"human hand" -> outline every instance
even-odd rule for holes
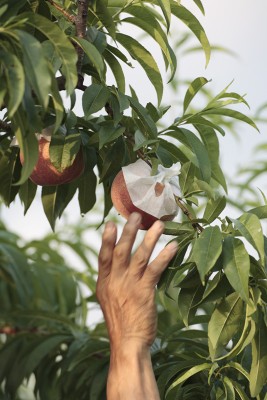
[[[111,222],[107,222],[103,235],[102,245],[99,256],[99,274],[96,293],[105,317],[111,344],[111,349],[134,343],[147,347],[151,346],[155,338],[157,325],[157,318],[155,300],[155,287],[159,280],[161,274],[165,269],[177,250],[177,243],[173,242],[166,246],[153,261],[148,263],[155,246],[164,230],[164,224],[160,221],[156,221],[146,234],[135,254],[131,256],[131,252],[141,221],[141,216],[133,212],[124,228],[121,237],[116,245],[117,235],[116,225]]]

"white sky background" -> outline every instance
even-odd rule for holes
[[[194,12],[203,24],[211,44],[220,45],[233,51],[238,54],[237,58],[221,52],[214,52],[207,70],[204,68],[205,62],[203,53],[191,54],[183,57],[179,66],[179,77],[192,80],[199,76],[204,76],[213,81],[209,84],[215,95],[234,79],[232,90],[242,94],[247,93],[247,100],[252,108],[247,115],[253,115],[258,107],[267,101],[266,91],[267,87],[267,46],[266,42],[267,34],[267,0],[202,0],[206,11],[205,18],[192,4],[192,0],[184,0],[183,4]],[[238,166],[246,165],[254,160],[250,149],[258,142],[267,142],[266,134],[267,126],[262,126],[261,135],[252,128],[240,122],[238,141],[230,132],[221,141],[221,153],[223,168],[227,175],[234,177]],[[13,231],[17,232],[27,239],[40,238],[50,230],[49,225],[43,212],[41,202],[36,199],[25,217],[18,199],[16,203],[7,208],[2,209],[1,217]],[[142,79],[135,69],[130,72],[137,92],[144,105],[148,101],[157,102],[154,90],[146,78]],[[71,221],[79,221],[79,213],[77,203],[73,202],[65,211]],[[173,18],[173,28],[181,29],[184,25]],[[170,104],[174,100],[167,94],[164,98],[166,104]],[[179,110],[174,108],[170,113],[173,119]],[[91,219],[93,215],[89,213],[85,218]],[[247,113],[246,109],[240,108],[239,110]],[[198,46],[197,40],[191,43]],[[184,96],[184,92],[179,95]]]

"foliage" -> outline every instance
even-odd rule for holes
[[[181,210],[179,221],[166,223],[165,234],[179,243],[179,250],[158,285],[159,319],[158,337],[151,349],[154,369],[162,399],[265,399],[267,390],[266,303],[266,240],[260,220],[267,217],[267,206],[244,207],[238,218],[223,215],[227,202],[227,183],[220,165],[218,135],[224,135],[234,121],[241,121],[257,129],[254,121],[237,109],[240,104],[247,105],[244,97],[231,91],[228,86],[215,96],[205,96],[209,82],[205,77],[196,77],[188,84],[178,116],[167,128],[163,118],[170,106],[162,103],[165,76],[159,63],[163,60],[170,80],[174,82],[177,64],[176,51],[170,40],[173,20],[183,22],[202,47],[208,63],[210,55],[210,46],[204,30],[197,17],[178,1],[105,0],[87,1],[58,0],[14,1],[0,0],[0,102],[3,118],[0,122],[0,195],[8,207],[18,195],[27,211],[36,196],[36,187],[29,178],[38,158],[38,142],[35,134],[52,125],[53,131],[49,157],[58,168],[72,164],[74,156],[82,146],[86,166],[82,176],[69,184],[43,187],[41,196],[44,210],[52,228],[76,193],[82,215],[91,211],[96,201],[96,187],[102,186],[104,194],[104,219],[111,210],[110,186],[120,168],[141,157],[156,167],[159,163],[167,167],[178,161],[182,164],[179,180],[181,195],[175,199]],[[40,242],[25,243],[2,227],[0,232],[1,310],[2,340],[0,354],[0,377],[3,399],[20,397],[23,385],[35,377],[33,398],[48,399],[88,398],[104,400],[108,362],[108,342],[102,323],[92,329],[86,325],[88,303],[95,302],[94,291],[96,272],[88,260],[96,256],[96,251],[84,243],[83,232],[86,226],[62,233],[51,234]],[[135,65],[140,65],[155,90],[156,103],[141,104],[136,88],[127,83],[126,71]],[[72,249],[83,262],[84,270],[79,273],[67,264],[59,243]],[[26,160],[21,166],[18,147],[11,145],[14,135]],[[129,35],[129,24],[142,34],[140,41]],[[152,42],[157,44],[162,54],[161,61],[150,50]],[[204,107],[196,108],[193,103],[203,93],[206,100]],[[64,109],[62,92],[67,95],[71,109]],[[200,12],[205,13],[201,1],[194,0]],[[81,94],[82,113],[76,112]]]

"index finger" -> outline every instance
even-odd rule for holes
[[[100,278],[104,278],[110,274],[113,256],[113,253],[117,238],[117,230],[116,226],[113,222],[109,221],[106,225],[102,236],[102,243],[99,254],[98,260],[99,276]]]

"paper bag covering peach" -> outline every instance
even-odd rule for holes
[[[175,200],[174,194],[179,196],[178,176],[181,167],[179,163],[174,164],[171,168],[166,168],[159,164],[157,174],[151,176],[151,167],[144,161],[140,159],[134,163],[122,168],[115,178],[111,188],[111,198],[114,206],[119,213],[127,219],[131,213],[135,211],[140,213],[142,217],[141,229],[147,229],[157,220],[169,221],[174,219],[178,212],[178,207]]]

